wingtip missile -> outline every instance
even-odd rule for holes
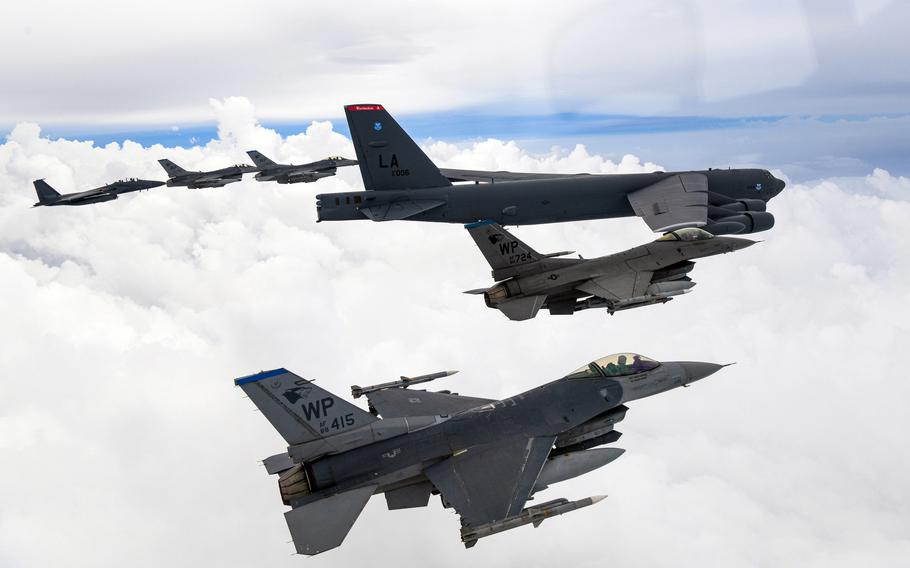
[[[596,504],[606,498],[606,495],[597,495],[573,501],[562,498],[527,508],[517,515],[498,521],[483,524],[475,527],[469,526],[461,528],[461,540],[466,548],[473,547],[479,539],[532,523],[536,529],[544,520]]]
[[[448,370],[439,372],[412,377],[401,376],[399,380],[362,387],[355,385],[351,386],[352,395],[355,399],[372,392],[392,388],[406,388],[414,384],[418,384],[453,375],[459,372],[456,370]]]

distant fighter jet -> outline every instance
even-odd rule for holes
[[[207,172],[185,170],[171,161],[166,159],[157,160],[169,176],[167,183],[168,187],[183,186],[191,189],[217,187],[221,187],[229,183],[242,181],[242,174],[257,171],[256,167],[245,164],[234,165],[229,167]]]
[[[412,384],[451,374],[446,372],[369,387],[351,387],[355,395],[367,394],[370,413],[282,368],[234,380],[288,443],[287,451],[263,460],[268,474],[277,474],[282,501],[292,508],[284,514],[298,554],[315,555],[340,545],[372,495],[384,492],[389,510],[427,506],[431,494],[440,494],[444,507],[453,507],[461,518],[461,541],[469,548],[481,538],[527,524],[539,525],[545,519],[587,506],[603,499],[597,496],[574,501],[559,499],[523,508],[530,497],[554,484],[590,472],[618,458],[624,450],[616,448],[594,448],[616,441],[620,435],[613,427],[627,414],[625,403],[692,383],[719,370],[723,365],[698,362],[660,362],[632,353],[611,355],[586,364],[562,378],[502,401],[405,388]]]
[[[766,211],[766,202],[784,189],[785,183],[762,169],[739,169],[604,175],[576,174],[545,174],[438,169],[380,104],[346,105],[345,110],[366,191],[317,195],[318,221],[369,219],[375,221],[402,220],[459,223],[493,220],[504,225],[525,225],[580,220],[640,216],[655,233],[688,226],[702,227],[715,235],[759,232],[773,227],[774,217]],[[482,185],[452,185],[453,181],[488,182]]]
[[[33,182],[39,201],[32,207],[45,206],[72,205],[84,205],[114,200],[121,194],[135,191],[144,190],[164,185],[164,182],[131,178],[129,179],[121,180],[90,190],[62,195],[42,179]]]
[[[488,307],[497,308],[511,320],[526,320],[534,317],[542,307],[554,314],[570,315],[577,311],[593,308],[606,308],[610,314],[620,310],[670,301],[673,296],[689,292],[695,284],[687,275],[694,267],[692,260],[743,249],[756,243],[748,239],[729,237],[716,237],[699,228],[683,228],[667,233],[653,242],[618,253],[593,259],[563,259],[554,257],[568,255],[570,251],[548,254],[540,254],[494,222],[484,221],[465,226],[493,270],[492,275],[497,284],[490,288],[471,290],[466,293],[483,295]]]
[[[278,164],[257,151],[253,150],[247,152],[258,169],[255,179],[261,182],[274,181],[280,184],[305,183],[315,182],[319,179],[335,175],[337,168],[347,166],[356,165],[358,161],[339,157],[332,157],[303,165]]]

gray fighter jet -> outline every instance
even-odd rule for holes
[[[159,163],[167,173],[169,177],[167,187],[184,186],[190,189],[220,187],[230,183],[241,181],[243,174],[257,171],[256,167],[245,164],[240,164],[216,170],[206,172],[185,170],[168,159],[159,159]]]
[[[259,182],[274,181],[280,184],[307,183],[315,182],[319,179],[335,175],[338,167],[356,165],[358,161],[335,156],[307,164],[297,165],[276,163],[258,151],[253,150],[247,152],[259,171],[254,177]]]
[[[120,194],[149,189],[164,185],[164,182],[159,181],[131,178],[121,180],[96,188],[81,192],[65,194],[61,194],[42,179],[33,182],[39,200],[33,207],[43,206],[76,205],[84,205],[98,203],[117,199]]]
[[[786,183],[762,169],[740,169],[605,175],[579,174],[575,175],[445,170],[438,169],[381,105],[346,105],[345,110],[366,191],[317,195],[318,221],[369,219],[375,221],[406,220],[458,223],[492,220],[505,225],[522,225],[593,219],[639,216],[657,233],[690,226],[702,227],[715,235],[758,232],[772,228],[775,219],[766,210],[767,201],[782,191]],[[473,181],[478,183],[453,186],[451,181]]]
[[[263,460],[268,473],[277,475],[282,502],[292,508],[284,514],[298,554],[314,555],[341,545],[371,495],[384,493],[389,510],[427,506],[431,494],[440,494],[443,506],[454,508],[461,518],[461,540],[469,548],[481,538],[527,524],[539,525],[544,519],[588,506],[603,498],[595,496],[575,501],[560,499],[524,508],[530,496],[559,482],[587,473],[616,459],[625,450],[597,447],[616,441],[620,435],[613,427],[627,414],[625,403],[692,383],[717,371],[722,365],[698,362],[660,362],[635,354],[615,354],[584,365],[560,379],[501,401],[405,388],[410,385],[452,373],[446,372],[369,387],[351,387],[356,396],[365,393],[369,401],[369,413],[285,369],[266,371],[234,380],[287,442],[288,450]]]
[[[689,292],[695,284],[687,274],[695,267],[691,260],[744,249],[756,242],[744,238],[716,237],[704,230],[690,227],[668,232],[653,242],[611,255],[592,259],[570,259],[554,258],[573,253],[569,251],[541,255],[493,221],[464,225],[493,269],[492,275],[497,284],[492,287],[466,291],[470,294],[483,294],[487,306],[498,309],[511,320],[526,320],[534,317],[541,308],[546,308],[553,314],[570,315],[578,311],[593,308],[606,308],[611,315],[617,311],[670,301],[673,296]]]

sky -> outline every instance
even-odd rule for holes
[[[898,29],[907,10],[900,2],[590,2],[554,8],[544,3],[371,4],[215,3],[132,4],[31,2],[0,22],[1,63],[0,122],[7,129],[0,156],[0,566],[314,565],[483,565],[760,566],[910,566],[910,459],[906,451],[908,384],[901,354],[910,342],[910,261],[905,220],[910,216],[910,176],[903,158],[909,145],[906,46]],[[252,147],[279,161],[298,163],[353,151],[339,108],[353,101],[385,103],[439,166],[609,174],[722,165],[761,165],[790,183],[769,205],[778,222],[753,248],[697,263],[694,292],[669,303],[609,315],[599,310],[513,323],[463,291],[491,284],[488,268],[461,226],[399,222],[315,223],[314,194],[362,189],[356,167],[312,184],[283,186],[246,180],[222,189],[161,188],[86,208],[35,208],[34,179],[44,178],[61,192],[84,190],[123,177],[164,178],[156,160],[166,156],[188,169],[218,168],[241,161]],[[386,512],[383,497],[373,497],[342,548],[311,559],[294,556],[276,484],[258,461],[284,449],[284,442],[231,380],[264,369],[285,367],[344,397],[350,386],[449,369],[462,372],[432,385],[470,395],[503,398],[564,375],[589,360],[625,350],[659,359],[737,362],[696,385],[633,403],[620,429],[625,455],[604,468],[546,490],[542,499],[608,494],[594,507],[483,540],[467,552],[459,542],[457,517],[433,499],[427,509]],[[639,219],[518,227],[516,234],[539,251],[575,250],[587,257],[615,252],[655,238]]]

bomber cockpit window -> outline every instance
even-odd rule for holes
[[[601,376],[612,377],[637,374],[656,368],[660,363],[648,357],[632,353],[618,353],[601,358],[570,373],[566,378],[573,379],[595,378]]]
[[[657,239],[657,241],[694,241],[707,240],[715,237],[714,235],[702,229],[693,227],[688,227],[665,233],[664,235]]]

